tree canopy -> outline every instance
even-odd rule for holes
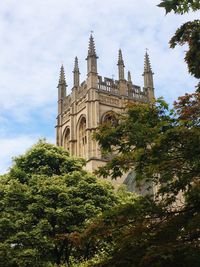
[[[82,159],[77,159],[70,157],[68,153],[61,148],[47,143],[43,141],[40,141],[23,155],[15,158],[14,163],[9,172],[9,173],[0,177],[0,205],[1,209],[0,222],[0,266],[9,267],[16,267],[49,266],[48,264],[54,263],[59,264],[64,263],[70,265],[70,256],[74,255],[78,258],[80,254],[74,245],[76,234],[84,230],[85,225],[90,219],[113,206],[118,202],[117,197],[114,195],[112,186],[105,182],[99,181],[93,176],[82,169],[84,162]],[[89,252],[89,248],[81,250],[81,257],[87,257]]]

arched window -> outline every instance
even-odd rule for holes
[[[70,151],[70,130],[71,129],[67,128],[64,135],[64,141],[63,139],[64,143],[64,148],[69,151]]]
[[[104,113],[101,119],[101,123],[107,127],[114,127],[114,128],[118,125],[118,121],[117,114],[115,112],[111,111],[106,111],[108,112]],[[103,159],[108,160],[112,159],[114,157],[112,156],[116,154],[116,153],[108,151],[110,152],[108,153],[103,151],[102,156]]]
[[[103,115],[102,119],[102,123],[110,123],[110,124],[115,126],[116,124],[117,126],[117,121],[116,114],[114,112],[110,111],[108,112],[107,112]]]
[[[85,157],[86,151],[87,140],[86,131],[86,118],[84,117],[82,117],[79,124],[79,156],[84,157]]]

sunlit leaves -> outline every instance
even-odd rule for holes
[[[0,250],[1,260],[0,265],[7,267],[28,267],[35,266],[40,267],[47,266],[51,263],[66,263],[72,254],[79,258],[79,253],[75,247],[72,238],[74,233],[83,231],[86,222],[103,211],[109,209],[118,202],[118,198],[116,197],[110,184],[103,182],[98,182],[96,178],[82,170],[83,161],[79,159],[69,157],[68,153],[61,148],[48,144],[41,140],[23,155],[16,158],[10,172],[6,175],[0,177],[0,206],[1,210],[0,223]],[[80,251],[84,255],[84,251]]]

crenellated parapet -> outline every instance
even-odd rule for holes
[[[100,91],[104,91],[110,93],[110,94],[114,94],[119,95],[119,82],[110,78],[105,77],[103,78],[102,76],[98,76],[98,90]]]
[[[137,102],[148,102],[148,94],[146,88],[141,88],[140,86],[136,85],[133,84],[128,81],[125,81],[126,89],[125,94],[122,95],[120,89],[120,84],[119,80],[114,80],[111,78],[106,77],[98,76],[98,86],[96,89],[97,93],[101,93],[110,95],[111,96],[123,97],[123,98]],[[73,102],[79,102],[82,98],[86,96],[88,87],[86,81],[84,81],[77,87],[72,89],[72,92],[67,96],[63,99],[63,112],[65,113],[66,111],[70,106]]]
[[[143,89],[139,86],[133,84],[129,81],[125,81],[126,88],[125,92],[122,96],[120,88],[120,83],[118,80],[114,80],[106,77],[102,78],[102,76],[98,76],[98,91],[105,93],[107,93],[110,95],[114,95],[122,97],[135,101],[148,102],[148,96],[147,92],[144,87]]]

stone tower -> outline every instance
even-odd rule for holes
[[[80,74],[77,56],[75,59],[73,74],[73,85],[71,93],[67,94],[67,85],[63,65],[61,66],[60,75],[58,86],[58,112],[56,129],[57,131],[57,145],[62,146],[69,151],[71,155],[85,158],[87,162],[86,167],[87,170],[93,172],[98,166],[102,166],[106,160],[102,158],[98,144],[92,137],[99,124],[107,120],[111,120],[115,113],[120,113],[124,112],[127,102],[151,102],[154,97],[153,72],[152,73],[149,57],[146,51],[144,66],[144,88],[133,84],[130,71],[129,70],[127,80],[125,77],[125,67],[121,49],[119,51],[117,66],[118,66],[118,81],[111,78],[104,78],[98,74],[97,63],[98,57],[96,53],[95,45],[93,36],[90,35],[88,53],[86,58],[87,64],[87,78],[80,84]]]

